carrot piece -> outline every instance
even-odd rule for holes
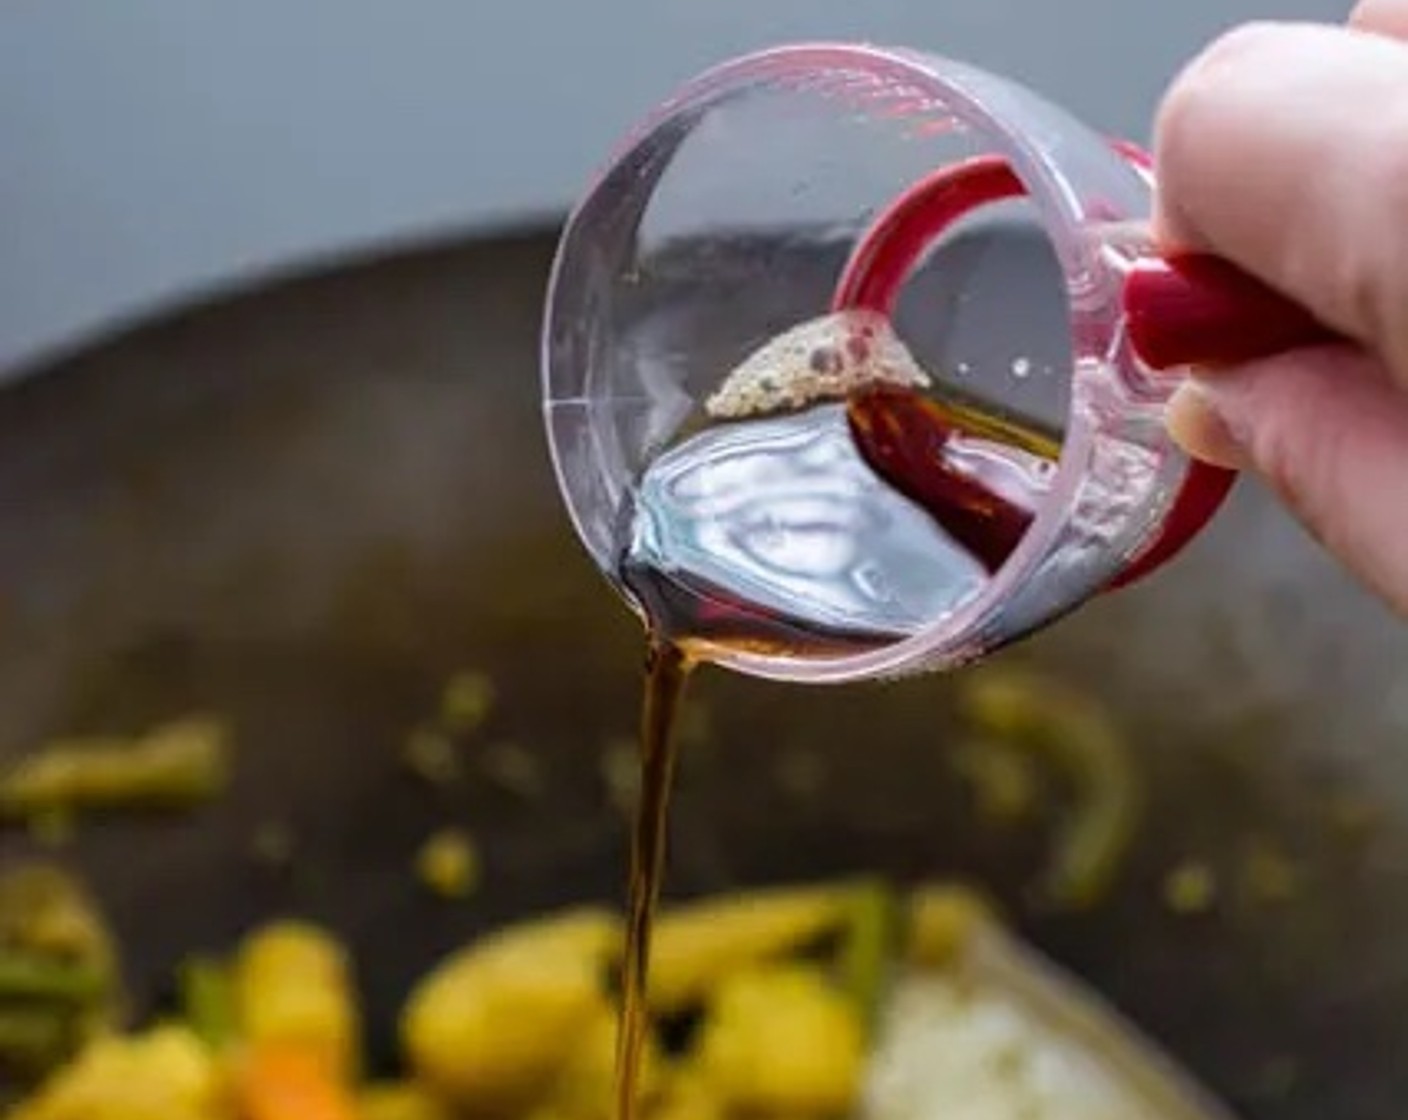
[[[241,1065],[238,1080],[239,1111],[246,1120],[356,1120],[358,1110],[350,1088],[341,1082],[325,1061],[312,1052],[296,1047],[266,1045],[255,1048]]]

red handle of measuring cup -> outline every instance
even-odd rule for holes
[[[1155,371],[1190,366],[1224,366],[1330,340],[1334,335],[1304,309],[1227,262],[1208,254],[1190,254],[1145,257],[1126,278],[1122,296],[1130,345],[1144,364]],[[1226,499],[1237,477],[1236,472],[1193,461],[1155,539],[1111,582],[1110,589],[1126,586],[1153,572],[1178,554],[1208,523]],[[1153,158],[1138,145],[1116,139],[1111,145],[1153,183]]]
[[[1309,312],[1230,264],[1209,255],[1191,254],[1144,260],[1126,277],[1123,299],[1129,341],[1140,359],[1153,370],[1164,370],[1176,367],[1228,365],[1335,340],[1337,335],[1314,318]]]
[[[1129,341],[1136,354],[1152,370],[1191,366],[1224,366],[1333,340],[1337,336],[1302,308],[1226,261],[1200,253],[1143,260],[1127,277],[1122,295]],[[1127,586],[1162,566],[1186,546],[1217,512],[1232,488],[1237,473],[1200,462],[1193,462],[1156,538],[1111,582],[1111,589]]]
[[[1337,336],[1302,308],[1225,261],[1208,255],[1191,254],[1143,260],[1127,277],[1122,295],[1129,341],[1137,356],[1152,370],[1191,366],[1224,366],[1332,340]],[[1111,589],[1129,585],[1160,567],[1185,547],[1217,512],[1232,488],[1237,473],[1200,462],[1193,462],[1156,538],[1111,582]]]
[[[1223,259],[1206,254],[1188,253],[1143,258],[1127,277],[1122,295],[1129,342],[1145,366],[1159,371],[1184,366],[1224,366],[1333,340],[1337,336],[1301,307]],[[1110,145],[1153,184],[1154,168],[1152,156],[1137,144],[1115,139]]]
[[[1331,339],[1335,337],[1304,310],[1226,262],[1203,254],[1144,258],[1127,277],[1122,297],[1130,346],[1145,365],[1157,371],[1192,365],[1225,365]],[[891,314],[908,274],[950,226],[980,207],[1024,194],[1025,187],[1006,159],[985,155],[939,170],[909,188],[877,216],[856,246],[833,296],[833,310],[864,308]],[[1194,461],[1155,538],[1111,583],[1112,588],[1131,583],[1166,563],[1198,533],[1222,504],[1236,478],[1235,472]],[[1135,145],[1117,141],[1112,145],[1128,162],[1153,179],[1150,157]]]

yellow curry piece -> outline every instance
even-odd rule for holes
[[[602,975],[621,934],[618,917],[606,910],[581,909],[498,931],[448,958],[413,991],[403,1014],[402,1033],[406,1054],[415,1073],[451,1102],[501,1112],[526,1108],[559,1069],[583,1031],[598,1017],[604,999]]]
[[[187,964],[187,1021],[160,1025],[142,1033],[100,1035],[9,1114],[9,1120],[452,1120],[470,1115],[506,1120],[613,1120],[622,923],[612,910],[582,906],[501,928],[450,954],[413,988],[399,1024],[405,1068],[397,1081],[362,1080],[361,1018],[348,951],[326,931],[302,921],[279,921],[251,932],[226,962],[205,958]],[[664,911],[659,922],[656,1010],[640,1085],[642,1120],[724,1120],[760,1116],[789,1120],[832,1120],[852,1110],[869,1052],[870,993],[857,987],[884,984],[904,936],[877,938],[874,882],[774,888],[687,903]],[[857,945],[877,960],[857,962]]]
[[[278,922],[265,927],[244,940],[234,965],[233,1001],[240,1037],[251,1045],[279,1045],[315,1055],[331,1070],[344,1077],[354,1076],[359,1064],[360,1031],[359,1014],[346,951],[331,935],[311,925],[297,922]]]
[[[844,887],[770,888],[687,903],[661,913],[653,933],[649,991],[650,1004],[659,1011],[670,1014],[701,1000],[740,968],[787,955],[839,927],[846,919],[851,893]]]
[[[97,1040],[30,1099],[10,1114],[10,1120],[209,1120],[223,1115],[223,1085],[219,1064],[194,1033],[183,1027],[166,1025],[132,1037],[110,1036]]]
[[[225,789],[229,773],[230,729],[221,719],[204,715],[193,715],[158,726],[137,738],[97,737],[53,741],[0,771],[0,816],[30,819],[50,814],[102,809],[180,809],[213,799]]]
[[[369,1086],[361,1095],[357,1103],[359,1113],[358,1120],[454,1120],[454,1113],[446,1104],[423,1087],[410,1082],[387,1082]]]
[[[860,1086],[865,1049],[861,1018],[856,1007],[819,967],[797,964],[773,964],[730,975],[715,992],[699,1046],[698,1065],[701,1077],[730,1112],[788,1116],[837,1116],[848,1112]]]

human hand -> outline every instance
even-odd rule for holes
[[[1360,0],[1346,28],[1301,24],[1258,24],[1235,30],[1212,45],[1179,76],[1165,97],[1155,131],[1159,180],[1156,231],[1167,247],[1214,252],[1300,303],[1352,342],[1258,360],[1235,368],[1202,371],[1178,391],[1169,414],[1170,432],[1192,454],[1218,464],[1245,468],[1262,476],[1324,545],[1402,614],[1408,614],[1408,0]]]

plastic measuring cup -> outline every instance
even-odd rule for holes
[[[1170,559],[1206,524],[1228,492],[1234,475],[1188,460],[1164,434],[1163,408],[1189,366],[1230,361],[1324,340],[1329,332],[1302,311],[1220,261],[1205,257],[1162,258],[1148,235],[1154,169],[1137,147],[1103,137],[1017,83],[932,54],[862,45],[801,44],[763,51],[713,68],[676,92],[629,135],[568,220],[553,272],[544,327],[543,374],[548,435],[559,482],[578,534],[597,564],[616,584],[621,513],[650,463],[700,421],[701,404],[734,365],[779,332],[832,310],[867,309],[890,316],[943,395],[952,394],[998,414],[1035,417],[1059,435],[1060,451],[1049,487],[1016,548],[976,593],[880,647],[820,657],[721,647],[712,659],[740,671],[773,679],[836,682],[951,667],[984,655],[1049,623],[1093,596],[1142,577]]]

